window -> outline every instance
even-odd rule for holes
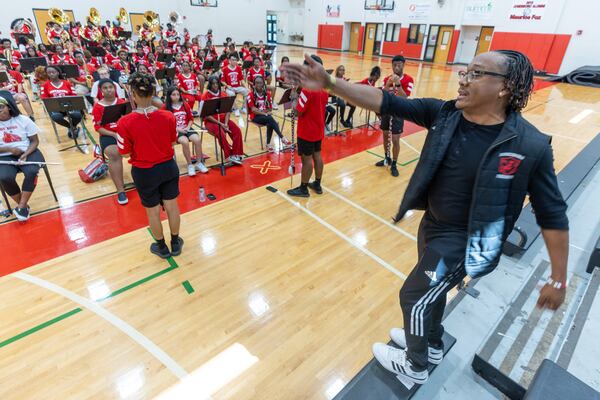
[[[388,42],[398,42],[399,40],[400,30],[401,24],[387,24],[386,26],[386,30],[385,41]]]
[[[423,42],[426,29],[426,25],[424,24],[410,24],[409,28],[409,32],[407,40],[407,43],[420,44],[424,43]]]

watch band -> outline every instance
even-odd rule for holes
[[[562,289],[566,288],[567,284],[565,280],[565,282],[556,281],[549,277],[546,283],[553,287],[554,288],[559,290]]]
[[[337,81],[337,79],[333,76],[331,75],[327,76],[329,77],[327,84],[325,88],[326,91],[331,92],[335,85]]]

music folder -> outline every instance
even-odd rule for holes
[[[109,106],[105,106],[104,109],[102,119],[100,125],[106,125],[111,123],[116,122],[123,116],[132,112],[131,102],[126,102],[124,103],[116,104]]]

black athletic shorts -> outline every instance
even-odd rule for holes
[[[132,166],[131,173],[143,206],[149,208],[159,205],[161,200],[172,200],[178,197],[179,193],[179,170],[175,161],[173,159],[156,165],[150,168],[141,168]]]
[[[392,117],[388,115],[381,116],[381,129],[384,131],[390,131],[390,120],[391,122],[391,134],[401,134],[403,131],[404,119]]]
[[[100,145],[103,153],[107,147],[111,145],[117,145],[117,142],[115,137],[104,135],[100,135]]]
[[[184,133],[178,133],[178,138],[184,136],[188,138],[189,140],[190,136],[191,136],[195,134],[197,135],[199,133],[192,129],[191,129]]]
[[[321,140],[314,142],[303,140],[305,139],[297,138],[298,154],[301,155],[309,156],[313,155],[313,153],[322,151],[321,150],[321,148],[322,140]]]

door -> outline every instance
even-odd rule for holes
[[[493,27],[482,27],[479,37],[477,49],[475,55],[477,55],[481,53],[488,52],[490,47],[493,33],[494,29]]]
[[[433,61],[435,53],[436,45],[440,26],[436,25],[431,25],[427,39],[426,49],[424,59],[426,61]]]
[[[359,23],[351,23],[350,42],[349,52],[358,52],[358,46],[360,38],[360,30],[361,24]]]
[[[138,35],[139,29],[138,31],[138,27],[141,27],[146,20],[145,21],[144,14],[142,13],[129,13],[130,19],[130,24],[132,28],[133,35]],[[160,29],[160,24],[156,25],[151,29],[156,33],[158,33]],[[155,36],[155,39],[159,37]],[[159,20],[160,22],[160,18],[158,18]]]
[[[37,27],[37,31],[40,36],[43,43],[47,45],[50,44],[45,34],[46,23],[50,21],[51,19],[48,13],[48,9],[33,9],[33,12]],[[71,10],[63,10],[68,17],[70,21],[75,21],[73,11]]]
[[[384,34],[384,24],[377,24],[377,26],[374,45],[373,53],[371,54],[377,55],[381,54],[380,53],[381,45],[383,40]]]
[[[267,43],[269,44],[273,44],[277,43],[277,15],[267,15]]]
[[[365,34],[365,39],[364,54],[367,55],[372,55],[373,53],[376,35],[377,24],[368,24],[366,25]]]
[[[449,55],[450,47],[452,39],[453,31],[453,26],[442,26],[439,31],[438,38],[435,50],[434,63],[440,63],[445,64]]]

